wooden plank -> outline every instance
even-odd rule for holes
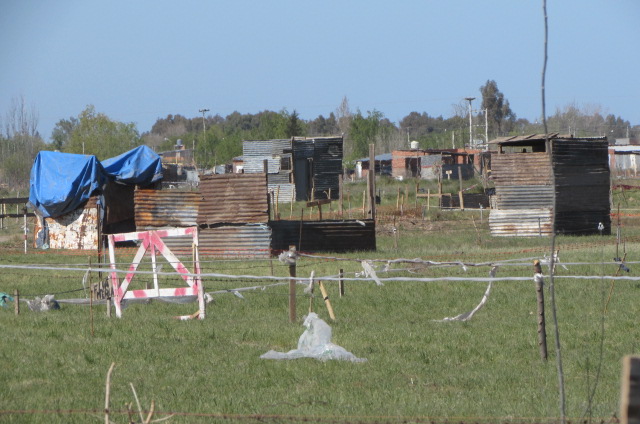
[[[329,204],[333,201],[330,199],[321,199],[323,200],[318,200],[307,202],[306,206],[309,207],[314,207],[326,204]]]
[[[30,198],[26,197],[22,197],[20,198],[0,198],[0,204],[23,204],[28,202]]]

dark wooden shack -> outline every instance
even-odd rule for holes
[[[591,234],[610,234],[611,228],[609,195],[610,185],[610,173],[608,159],[608,145],[606,137],[580,138],[553,133],[500,138],[489,143],[498,150],[491,153],[491,177],[495,185],[495,206],[490,215],[490,229],[493,236],[534,236],[551,235],[554,223],[556,234],[586,235]]]

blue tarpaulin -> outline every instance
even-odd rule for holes
[[[35,159],[31,172],[29,201],[36,211],[44,217],[57,217],[75,210],[95,192],[101,189],[107,179],[113,180],[120,183],[132,185],[148,185],[162,178],[161,157],[146,146],[141,146],[128,152],[100,163],[95,156],[45,151],[39,152]]]
[[[113,158],[107,159],[102,162],[105,172],[117,182],[125,184],[136,185],[147,185],[156,182],[162,178],[162,166],[160,156],[147,146],[143,145]]]
[[[45,151],[40,151],[36,157],[31,172],[29,202],[44,217],[55,217],[74,210],[87,200],[95,190],[101,187],[104,182],[105,176],[104,169],[95,156]]]

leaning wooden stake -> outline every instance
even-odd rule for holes
[[[534,281],[536,286],[537,302],[538,339],[539,348],[541,357],[543,360],[547,360],[548,355],[546,341],[546,326],[545,317],[544,294],[544,283],[540,260],[534,260]]]
[[[110,398],[110,385],[111,375],[113,370],[115,366],[115,362],[112,362],[107,374],[106,381],[105,404],[105,409],[104,407],[105,415],[105,424],[110,424],[109,414],[110,414],[109,408]]]
[[[319,281],[318,284],[322,294],[323,298],[324,301],[328,311],[330,318],[335,321],[335,315],[329,299],[329,297],[325,287],[322,281]]]
[[[19,303],[20,301],[19,291],[20,290],[16,289],[14,291],[14,307],[15,315],[19,315],[20,313],[20,307]]]

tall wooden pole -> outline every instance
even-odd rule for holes
[[[376,217],[375,190],[375,145],[370,143],[369,148],[369,155],[370,157],[369,161],[370,167],[368,176],[369,178],[369,191],[370,213],[370,218],[375,221]]]
[[[289,322],[294,323],[296,319],[296,262],[295,258],[296,252],[296,246],[290,246],[290,256],[292,261],[289,265],[289,273],[290,277],[289,284]]]

